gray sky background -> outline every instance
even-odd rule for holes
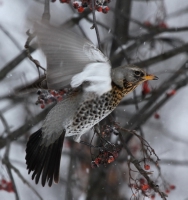
[[[156,152],[161,159],[169,159],[183,161],[188,160],[187,150],[188,138],[188,88],[187,86],[180,90],[179,90],[163,108],[158,111],[161,117],[157,120],[153,117],[144,125],[144,129],[148,134],[146,138],[154,148]],[[12,41],[0,30],[0,66],[2,67],[18,55],[21,49],[23,49],[26,38],[25,32],[31,27],[27,20],[28,16],[33,20],[40,19],[43,9],[43,5],[30,0],[0,0],[0,23],[11,35],[17,42],[17,46],[13,45]],[[184,166],[174,165],[169,162],[169,164],[161,165],[163,175],[165,179],[176,186],[176,189],[169,194],[169,200],[188,200],[188,166]],[[5,81],[0,84],[0,96],[12,91],[9,86],[14,85],[21,85],[24,81],[24,76],[26,80],[32,80],[37,76],[36,69],[26,58],[19,66],[8,75]],[[134,2],[132,16],[136,19],[150,20],[155,12],[157,12],[157,3],[142,3]],[[22,175],[34,185],[26,171],[25,160],[25,147],[14,143],[11,152],[11,159],[20,162],[14,164],[19,168]],[[11,131],[22,125],[26,116],[23,113],[22,107],[17,106],[5,114],[5,116],[11,126]],[[62,19],[65,20],[71,16],[69,7],[66,5],[61,5],[57,2],[52,5],[52,22],[58,24],[62,23]],[[59,187],[57,184],[50,189],[48,188],[43,188],[39,185],[37,189],[41,194],[42,196],[46,196],[45,200],[60,199],[64,199],[64,192],[65,188],[62,188],[62,193],[57,196],[56,191]],[[183,55],[179,55],[172,59],[157,64],[162,73],[158,75],[160,79],[164,78],[165,74],[174,62],[179,63],[179,67],[184,62],[186,57]],[[165,0],[166,9],[167,15],[178,10],[188,7],[188,0]],[[30,189],[15,175],[14,175],[17,185],[19,185],[18,190],[22,199],[33,200],[37,198],[34,194],[30,195],[31,193]],[[188,11],[187,14],[181,15],[177,17],[167,18],[166,21],[169,27],[179,27],[188,25]],[[12,200],[15,198],[13,193],[8,193],[0,190],[0,200]],[[44,64],[45,64],[45,60],[41,52],[37,51],[33,56]],[[176,35],[185,41],[188,41],[187,32],[175,34]],[[1,101],[0,104],[0,109],[3,109],[10,105],[9,103]],[[96,42],[94,31],[92,34],[88,34],[93,41]],[[33,112],[38,112],[41,110],[33,104]],[[90,25],[83,22],[84,28],[89,30]],[[63,158],[62,162],[67,164],[66,158]],[[6,169],[0,164],[1,171]],[[0,120],[0,130],[3,127]],[[109,17],[106,14],[104,21]],[[133,31],[135,27],[132,25],[131,27]],[[4,151],[2,150],[0,155],[3,155]],[[155,65],[152,69],[156,71]],[[153,86],[157,85],[156,81],[153,85]],[[80,200],[84,200],[85,199],[80,197]],[[139,87],[137,91],[141,91]],[[35,126],[33,130],[37,129]],[[64,174],[67,175],[65,170]],[[168,36],[167,32],[165,35]]]

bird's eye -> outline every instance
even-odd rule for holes
[[[133,73],[137,76],[142,77],[144,76],[144,73],[141,71],[136,71]]]
[[[140,71],[136,71],[134,72],[136,76],[140,76],[141,74],[141,72]]]

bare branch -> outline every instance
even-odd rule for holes
[[[20,172],[16,167],[12,165],[10,161],[6,159],[3,159],[2,163],[3,161],[3,165],[4,164],[9,168],[13,170],[14,170],[14,171],[23,182],[25,184],[37,195],[40,200],[44,200],[43,199],[40,195],[30,183],[24,178]]]
[[[33,124],[36,124],[40,122],[46,115],[53,106],[54,105],[47,107],[45,110],[35,116],[36,117],[28,121],[22,126],[16,130],[11,132],[11,134],[10,134],[6,137],[5,138],[1,137],[0,138],[0,149],[5,147],[6,146],[6,142],[7,140],[11,141],[15,141],[16,140],[23,135],[33,127]]]
[[[101,45],[99,33],[96,21],[95,10],[95,0],[90,0],[92,1],[91,4],[92,2],[92,7],[93,21],[93,27],[91,28],[95,28],[97,39],[98,43],[98,47],[100,51],[101,49]]]
[[[23,51],[16,57],[10,62],[3,67],[1,71],[0,69],[0,81],[1,81],[5,78],[8,73],[10,73],[10,71],[17,67],[20,63],[22,61],[27,57],[27,55],[25,51],[25,50]],[[35,51],[34,47],[33,49],[32,47],[30,50],[31,53]]]

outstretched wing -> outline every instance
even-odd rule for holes
[[[96,46],[86,39],[78,35],[71,31],[66,27],[58,28],[48,25],[40,23],[36,23],[35,28],[38,39],[38,43],[45,54],[47,58],[47,80],[48,88],[55,89],[59,89],[71,83],[71,87],[77,87],[79,81],[79,85],[86,81],[90,81],[92,86],[98,83],[103,79],[103,85],[108,77],[107,84],[108,91],[109,89],[109,82],[111,86],[111,80],[110,75],[111,67],[109,63],[109,60]],[[95,68],[91,63],[104,63],[99,67]],[[81,73],[85,70],[86,73]],[[74,76],[80,74],[75,78]],[[96,70],[98,72],[95,74]],[[99,77],[99,79],[96,78]]]

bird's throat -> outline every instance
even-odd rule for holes
[[[110,91],[112,98],[110,100],[113,106],[114,107],[115,107],[119,104],[123,97],[127,95],[127,94],[135,89],[137,85],[130,84],[126,84],[126,87],[122,88],[117,86],[118,85],[112,84],[112,90]]]

